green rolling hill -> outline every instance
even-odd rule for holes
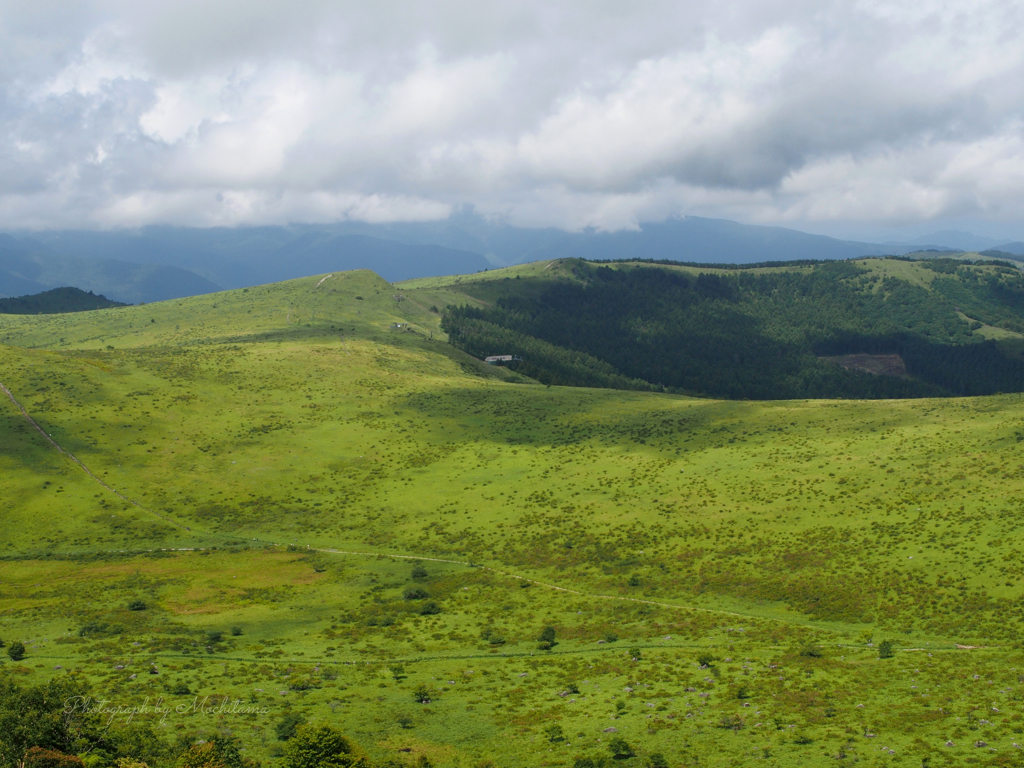
[[[966,765],[1013,765],[1024,728],[1018,676],[1024,667],[1020,487],[1024,465],[1024,397],[1018,392],[962,397],[906,360],[906,374],[873,376],[867,363],[821,357],[905,355],[907,348],[816,347],[866,339],[993,351],[1012,366],[1020,349],[1011,299],[1018,278],[1001,265],[890,260],[738,270],[643,264],[601,266],[566,260],[391,285],[369,271],[344,272],[146,305],[58,315],[0,315],[0,499],[0,638],[27,651],[0,666],[0,720],[16,710],[18,692],[55,682],[127,708],[161,700],[167,712],[149,712],[81,720],[82,743],[102,743],[95,768],[124,756],[170,767],[181,743],[231,735],[249,758],[273,767],[283,752],[275,727],[291,718],[341,726],[377,764],[454,766],[611,765],[756,765]],[[588,295],[638,297],[663,274],[670,289],[660,305],[677,309],[681,296],[730,344],[739,326],[793,357],[797,379],[806,355],[840,382],[900,381],[912,397],[759,399],[696,398],[649,374],[643,354],[633,369],[612,354],[627,326],[640,352],[660,315],[638,315],[649,330],[619,322],[632,315],[606,301],[605,348],[570,344],[536,318],[599,318]],[[478,357],[530,337],[521,369],[485,365]],[[819,310],[841,294],[869,309],[862,316],[840,304],[829,326]],[[722,377],[754,369],[725,347]],[[907,316],[885,304],[919,292]],[[793,300],[806,285],[824,292],[822,302]],[[608,749],[616,737],[628,742],[634,757]]]
[[[499,349],[524,359],[513,367],[545,383],[649,389],[741,399],[788,399],[804,397],[882,398],[988,394],[1024,390],[1024,362],[1019,355],[1024,334],[1024,275],[1008,261],[935,258],[926,260],[869,259],[728,270],[669,264],[615,262],[602,266],[574,260],[559,261],[562,280],[547,276],[487,283],[483,292],[466,287],[467,295],[487,298],[485,306],[466,301],[446,309],[444,327],[455,345],[481,358]],[[848,356],[899,356],[899,376],[879,376],[835,363]]]

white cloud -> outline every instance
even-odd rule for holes
[[[320,223],[355,220],[377,223],[401,221],[430,221],[445,218],[451,213],[451,207],[433,201],[402,196],[337,194],[325,192],[276,194],[250,189],[223,193],[203,192],[146,192],[118,197],[95,214],[97,222],[105,226],[143,226],[154,221],[201,226],[223,226],[285,224],[297,221]]]
[[[0,193],[0,226],[114,226],[161,222],[203,225],[359,218],[374,221],[437,218],[466,203],[521,224],[614,229],[685,213],[794,224],[853,221],[888,224],[970,216],[1006,221],[1022,218],[1024,155],[1024,11],[1017,1],[951,0],[941,3],[744,0],[730,3],[654,1],[637,6],[603,0],[507,4],[306,0],[182,0],[176,4],[99,0],[64,7],[0,1]]]
[[[130,80],[144,77],[144,72],[111,54],[111,49],[116,47],[116,41],[126,33],[115,25],[102,25],[83,40],[80,51],[72,54],[71,60],[42,85],[40,97],[55,96],[64,96],[72,93],[88,97],[96,97],[118,80]]]
[[[516,152],[535,178],[564,180],[582,186],[621,186],[674,171],[682,177],[705,172],[725,178],[747,175],[740,167],[714,169],[723,152],[731,154],[736,139],[761,117],[781,71],[797,46],[788,31],[772,29],[746,47],[723,46],[710,39],[703,50],[658,60],[639,62],[618,87],[603,95],[575,94],[542,121],[537,131],[521,137]]]
[[[139,126],[145,135],[169,145],[186,138],[196,140],[199,127],[207,122],[215,124],[226,122],[231,118],[224,108],[223,101],[230,82],[228,78],[209,75],[199,78],[194,82],[169,82],[161,85],[155,89],[156,102],[151,109],[139,117]]]

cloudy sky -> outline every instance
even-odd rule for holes
[[[464,205],[520,225],[615,229],[688,213],[842,234],[927,231],[966,224],[982,235],[1024,237],[1024,5],[1018,0],[857,1],[787,0],[480,2],[293,0],[103,0],[0,2],[0,228],[118,227],[164,222],[199,226],[354,220],[435,220]]]

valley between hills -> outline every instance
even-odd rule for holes
[[[376,764],[454,766],[745,765],[1019,765],[1024,761],[1022,483],[1024,476],[1024,332],[1019,269],[975,257],[940,263],[879,259],[734,270],[696,266],[549,261],[461,276],[390,283],[364,269],[162,302],[63,314],[0,315],[0,500],[0,639],[25,646],[22,659],[4,658],[0,684],[24,688],[57,684],[106,705],[94,718],[110,727],[89,768],[126,756],[172,766],[178,745],[215,737],[236,737],[245,757],[271,767],[280,759],[288,722],[327,722],[343,730]],[[612,351],[633,346],[632,358],[616,357],[557,313],[561,295],[595,324],[602,313],[591,288],[632,296],[652,279],[701,316],[635,313],[602,331]],[[890,377],[842,367],[825,358],[850,354],[899,357]],[[655,364],[660,349],[684,361],[707,355],[705,389],[694,373],[674,380]],[[776,379],[795,392],[813,378],[817,396],[766,398],[763,389]],[[669,347],[692,327],[717,328],[716,341]],[[889,296],[913,296],[914,316],[893,315]],[[482,363],[484,352],[523,356],[509,368]],[[731,355],[740,333],[756,341]]]

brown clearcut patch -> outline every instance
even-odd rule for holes
[[[875,375],[881,375],[903,377],[907,376],[905,364],[900,355],[881,355],[856,354],[852,355],[821,357],[821,359],[838,365],[848,370],[856,370],[866,372]]]

